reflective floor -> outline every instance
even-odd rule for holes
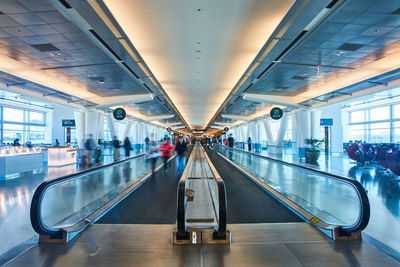
[[[370,221],[367,227],[364,231],[367,235],[375,239],[400,253],[400,177],[387,170],[382,169],[377,164],[358,165],[346,155],[337,154],[327,156],[322,153],[317,165],[305,163],[297,154],[292,154],[292,151],[283,151],[282,155],[272,154],[263,149],[260,154],[279,159],[288,162],[295,163],[327,172],[356,179],[362,184],[367,191],[371,208],[371,214]]]
[[[247,266],[276,266],[280,267],[307,266],[384,266],[388,267],[399,266],[397,262],[363,241],[335,241],[329,240],[314,228],[306,223],[277,223],[273,224],[241,224],[227,225],[232,234],[232,245],[173,245],[169,242],[174,225],[102,225],[96,224],[91,226],[79,236],[69,244],[38,244],[5,266],[150,266]]]
[[[8,251],[24,242],[35,244],[36,240],[36,234],[31,226],[29,213],[31,200],[34,192],[38,185],[44,181],[57,178],[66,175],[78,172],[82,170],[98,166],[112,162],[113,160],[112,156],[105,156],[101,163],[95,164],[91,166],[82,167],[78,165],[69,165],[61,167],[49,167],[45,166],[44,171],[36,172],[35,173],[31,172],[21,173],[10,179],[0,180],[0,241],[0,256]],[[7,239],[7,242],[2,241]]]

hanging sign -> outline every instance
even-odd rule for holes
[[[169,127],[167,129],[168,132],[171,132],[172,129]]]
[[[272,119],[277,120],[281,119],[283,115],[283,113],[282,109],[278,108],[279,107],[275,107],[270,111],[270,115]]]
[[[229,130],[228,126],[227,128],[226,126],[224,129],[225,132],[228,132]]]
[[[333,126],[333,119],[331,118],[321,118],[320,121],[320,126]]]
[[[77,126],[75,124],[75,120],[62,120],[62,127],[73,127]]]
[[[126,111],[122,108],[118,108],[114,110],[113,113],[113,117],[117,120],[122,120],[126,118]]]

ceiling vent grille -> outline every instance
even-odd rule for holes
[[[148,84],[143,84],[143,86],[147,88],[152,94],[154,92],[149,88],[150,87],[146,85]]]
[[[32,47],[42,52],[47,52],[60,51],[60,49],[59,49],[53,45],[49,43],[45,43],[47,44],[43,44],[31,45]]]
[[[294,76],[290,79],[300,80],[304,80],[308,78],[306,76],[302,76],[296,75],[297,76]]]
[[[334,7],[339,1],[340,0],[333,0],[325,7],[328,9],[330,9]]]
[[[3,15],[4,13],[0,11],[0,15]]]
[[[72,7],[67,1],[63,0],[59,0],[60,3],[67,9],[71,9]]]
[[[344,43],[344,44],[337,49],[337,50],[348,51],[355,51],[361,48],[362,47],[364,46],[360,44]]]

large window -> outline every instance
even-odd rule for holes
[[[394,121],[394,142],[400,142],[400,121],[396,121],[395,123]]]
[[[39,144],[45,142],[45,113],[43,112],[34,111],[11,107],[5,106],[0,106],[0,134],[1,143],[12,144],[15,139],[19,139],[21,144],[30,141],[34,144]]]
[[[350,112],[349,115],[348,141],[353,141],[357,140],[372,143],[387,143],[400,142],[400,104],[393,105],[389,105],[354,111]]]

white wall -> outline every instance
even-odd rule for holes
[[[331,131],[331,146],[332,144],[331,151],[333,153],[342,153],[343,149],[343,127],[342,112],[341,108],[343,105],[342,103],[338,103],[336,104],[330,105],[321,109],[321,118],[332,118],[333,120],[333,125]],[[323,138],[323,136],[320,137]]]
[[[69,107],[62,105],[57,104],[53,104],[54,106],[52,117],[52,136],[51,141],[54,145],[55,139],[58,139],[60,141],[60,145],[65,145],[64,134],[64,127],[62,127],[62,120],[69,119],[74,120],[74,111],[76,111],[79,109]]]

